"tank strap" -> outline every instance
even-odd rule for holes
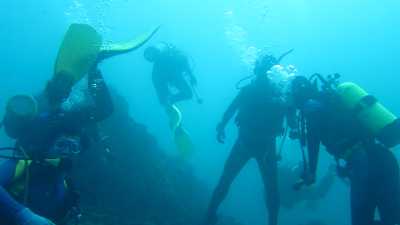
[[[27,193],[28,193],[29,185],[31,179],[30,172],[30,168],[33,163],[36,163],[32,160],[18,160],[14,173],[14,175],[9,188],[7,190],[14,196],[23,197],[23,202],[27,202],[29,197]],[[62,159],[46,159],[39,163],[50,165],[56,168],[60,166],[61,160]]]
[[[366,109],[372,106],[378,102],[377,98],[371,95],[366,95],[368,96],[363,97],[360,101],[356,106],[354,110],[355,113],[357,114]]]

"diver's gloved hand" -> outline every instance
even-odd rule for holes
[[[106,85],[104,81],[102,73],[97,67],[97,65],[95,65],[89,70],[88,75],[88,88],[89,92],[93,95],[96,95],[100,90],[104,89]]]
[[[300,180],[296,182],[293,186],[293,189],[297,191],[298,191],[304,186],[309,186],[313,185],[316,181],[316,175],[314,174],[307,173],[303,173],[301,176]]]
[[[309,186],[315,184],[316,180],[316,176],[313,174],[308,174],[310,173],[306,174],[307,175],[303,178],[305,185]]]
[[[217,131],[217,141],[222,144],[226,143],[225,142],[225,138],[226,138],[224,126],[221,122],[220,125],[219,123],[216,129]]]
[[[26,208],[22,210],[17,214],[17,224],[20,225],[56,225],[53,223],[49,220],[34,213],[30,210],[27,208]]]

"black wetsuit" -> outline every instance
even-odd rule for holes
[[[278,88],[266,80],[257,81],[243,88],[231,104],[226,112],[222,123],[227,123],[233,116],[237,112],[236,122],[239,130],[239,134],[235,144],[225,164],[224,171],[214,192],[212,198],[209,208],[208,217],[210,218],[216,215],[216,211],[221,203],[225,198],[232,183],[242,169],[251,158],[256,160],[265,186],[266,202],[269,213],[269,225],[277,225],[279,206],[280,208],[277,172],[276,137],[283,133],[283,122],[287,109],[282,99],[282,96]]]
[[[76,138],[80,148],[84,148],[89,134],[89,128],[96,123],[108,117],[113,111],[113,106],[110,94],[107,87],[103,81],[100,72],[89,75],[89,88],[93,102],[93,104],[69,110],[59,109],[49,109],[47,106],[47,99],[45,94],[38,98],[38,116],[34,119],[20,127],[16,126],[12,121],[5,118],[4,122],[5,128],[9,136],[17,140],[17,146],[24,149],[36,162],[31,164],[30,169],[30,177],[29,188],[26,187],[29,194],[27,205],[22,205],[20,199],[16,200],[4,190],[10,188],[15,181],[14,176],[18,160],[9,160],[0,164],[0,218],[1,224],[12,225],[18,220],[17,216],[18,212],[27,207],[39,215],[53,220],[57,222],[63,217],[73,202],[67,198],[70,193],[66,189],[64,182],[69,169],[68,163],[68,158],[63,159],[59,166],[52,166],[42,159],[49,155],[54,157],[53,151],[56,140],[63,136],[70,136]],[[96,88],[92,87],[96,81]]]
[[[376,142],[357,121],[357,120],[338,104],[333,94],[323,93],[318,97],[308,101],[304,104],[301,110],[307,125],[307,141],[311,173],[316,174],[320,144],[324,145],[329,153],[340,159],[341,158],[345,159],[347,163],[346,167],[351,186],[351,213],[353,225],[369,225],[376,224],[374,221],[375,210],[378,208],[383,225],[392,225],[397,224],[399,216],[399,194],[400,190],[399,181],[399,173],[398,164],[393,153],[382,145]]]
[[[152,75],[153,84],[156,90],[159,100],[162,105],[173,104],[176,102],[184,100],[191,99],[193,95],[191,88],[185,78],[187,75],[190,79],[194,79],[187,57],[176,49],[172,47],[167,47],[161,51],[161,55],[154,63]],[[173,93],[174,90],[177,93]]]

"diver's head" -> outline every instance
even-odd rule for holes
[[[256,61],[254,69],[254,75],[256,75],[256,77],[265,76],[266,76],[267,72],[274,66],[278,64],[279,62],[274,56],[270,55],[263,55]]]
[[[69,96],[72,90],[72,88],[75,82],[73,76],[71,76],[67,73],[63,72],[59,72],[56,76],[47,83],[46,90],[46,94],[48,98],[50,104],[60,104],[64,102]]]
[[[300,107],[306,102],[313,97],[314,97],[316,90],[315,88],[310,81],[310,80],[303,76],[298,76],[293,79],[291,86],[291,91],[290,91],[293,102],[295,106],[299,108]]]
[[[147,61],[151,62],[155,62],[160,56],[162,52],[161,49],[155,46],[151,46],[151,47],[146,48],[144,52],[144,57]]]

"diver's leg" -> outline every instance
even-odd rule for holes
[[[153,80],[153,85],[154,87],[160,103],[161,105],[166,106],[169,104],[169,100],[168,100],[170,95],[167,82],[160,78],[160,75],[154,74],[153,73],[152,82]]]
[[[264,147],[264,154],[261,154],[256,157],[257,162],[264,185],[265,189],[266,207],[267,205],[269,215],[268,216],[269,225],[278,225],[278,220],[280,205],[280,196],[278,184],[278,172],[276,152],[275,140],[270,140]]]
[[[386,225],[394,225],[399,223],[400,197],[400,187],[399,170],[397,161],[393,153],[386,149],[382,147],[376,151],[373,157],[378,162],[374,164],[377,170],[377,178],[375,182],[379,185],[377,190],[378,194],[378,207],[382,223]]]
[[[219,206],[226,197],[230,187],[232,183],[237,176],[241,170],[249,160],[249,156],[247,155],[242,143],[239,138],[235,144],[232,150],[230,155],[225,164],[223,172],[218,184],[213,193],[209,206],[207,214],[206,225],[211,225],[216,223],[216,217],[217,211]]]
[[[351,207],[352,225],[366,225],[373,224],[374,217],[375,213],[376,205],[374,189],[374,184],[371,184],[369,177],[369,164],[367,154],[364,150],[360,150],[355,152],[349,162],[350,176],[351,189],[350,191]]]
[[[178,93],[172,96],[171,97],[171,102],[174,103],[181,101],[188,100],[192,99],[193,95],[192,90],[188,83],[184,78],[183,76],[184,75],[175,77],[173,82],[172,82],[178,90]]]

